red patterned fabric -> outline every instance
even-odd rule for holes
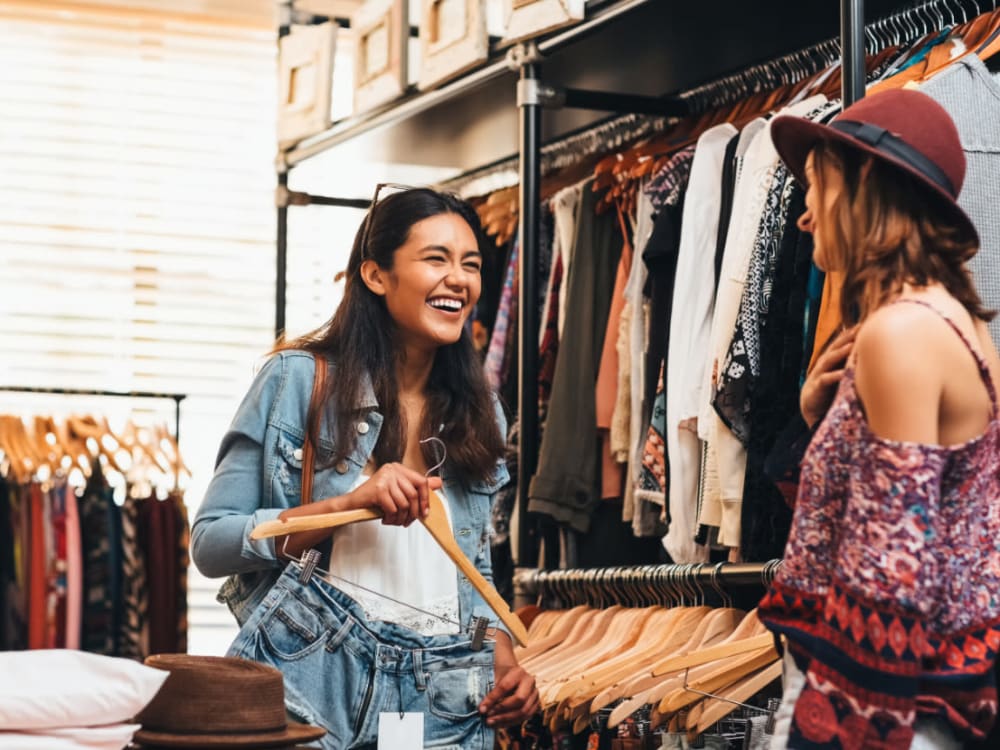
[[[771,629],[784,634],[807,683],[795,705],[788,748],[909,748],[917,715],[942,717],[963,737],[983,737],[998,713],[993,665],[1000,643],[1000,433],[996,394],[986,364],[950,320],[974,355],[991,399],[993,416],[984,434],[957,447],[885,440],[869,430],[856,390],[854,368],[849,363],[832,406],[805,453],[791,533],[780,572],[760,606],[761,617]]]

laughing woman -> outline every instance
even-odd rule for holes
[[[428,513],[430,491],[443,487],[450,524],[462,550],[491,581],[488,528],[492,496],[508,478],[503,456],[504,419],[474,352],[465,324],[480,295],[483,239],[477,215],[464,200],[428,189],[406,189],[375,200],[356,236],[348,266],[344,299],[331,320],[318,330],[280,347],[262,368],[223,439],[213,477],[192,529],[192,557],[205,576],[230,576],[220,593],[242,626],[229,654],[265,662],[283,671],[287,706],[292,717],[325,727],[324,748],[375,747],[381,712],[418,712],[424,715],[424,747],[493,748],[493,728],[520,723],[539,706],[534,681],[515,661],[510,637],[498,624],[482,648],[473,649],[467,625],[475,617],[494,619],[491,610],[416,520]],[[249,535],[262,521],[355,509],[376,509],[383,515],[382,524],[364,523],[253,542]],[[320,571],[305,577],[297,560],[305,549],[326,548]],[[309,475],[310,439],[315,451],[315,480],[309,497],[303,497],[303,474]],[[426,477],[437,462],[431,436],[447,456],[439,477]]]

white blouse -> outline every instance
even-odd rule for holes
[[[392,622],[426,635],[454,634],[460,632],[456,567],[419,520],[408,527],[382,525],[381,521],[367,521],[334,528],[330,567],[331,583],[362,605],[368,619]],[[443,493],[439,493],[451,525],[449,502]],[[356,488],[371,478],[363,474],[352,489]]]

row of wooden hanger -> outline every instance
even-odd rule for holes
[[[176,486],[183,474],[190,477],[191,473],[181,455],[176,439],[164,423],[141,427],[128,418],[120,429],[114,431],[106,417],[96,417],[92,415],[76,415],[58,419],[52,416],[35,416],[28,422],[16,415],[0,415],[0,446],[8,474],[17,484],[79,472],[85,478],[91,476],[94,460],[101,462],[102,469],[116,471],[123,476],[137,466],[147,465],[154,472],[173,477]]]
[[[742,97],[735,103],[720,104],[678,121],[673,127],[622,150],[596,157],[584,157],[579,163],[542,178],[541,192],[543,200],[591,175],[594,191],[604,191],[598,211],[617,205],[626,215],[633,215],[641,181],[660,170],[675,152],[694,143],[705,130],[726,121],[739,128],[755,118],[775,111],[791,101],[822,93],[829,98],[839,97],[841,84],[839,53],[834,45],[827,44],[760,66],[721,82],[696,89],[687,99],[711,102],[718,87],[728,85]],[[931,54],[914,69],[906,69],[903,76],[892,76],[876,85],[873,90],[923,81],[957,59],[956,45],[988,62],[1000,52],[1000,9],[988,10],[969,18],[968,9],[956,0],[939,0],[900,12],[865,28],[871,49],[879,50],[866,58],[866,69],[874,72],[893,59],[892,69],[907,68],[908,59],[925,52],[932,41],[939,53]],[[518,219],[518,186],[498,190],[478,203],[477,209],[486,232],[495,238],[498,246],[506,243],[516,230]]]
[[[705,732],[780,677],[781,666],[772,636],[764,627],[753,610],[746,612],[735,608],[713,576],[713,587],[723,598],[724,607],[706,607],[703,594],[663,601],[651,606],[633,606],[616,603],[609,606],[578,605],[568,609],[540,611],[529,626],[530,645],[516,650],[520,664],[536,677],[546,723],[552,731],[571,727],[575,733],[584,732],[601,709],[612,707],[607,727],[612,728],[649,704],[651,727],[667,726],[671,731],[687,731],[692,738]],[[655,581],[665,566],[651,567],[642,588],[657,597],[678,582]],[[705,566],[670,566],[690,590]],[[710,569],[717,577],[719,565]]]

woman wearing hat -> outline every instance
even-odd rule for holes
[[[220,593],[243,626],[228,655],[264,662],[283,671],[286,704],[294,718],[325,728],[324,748],[374,747],[381,731],[403,713],[422,714],[423,737],[412,737],[419,746],[491,749],[495,727],[518,723],[532,714],[539,702],[533,678],[517,665],[509,636],[497,624],[483,642],[481,626],[496,619],[491,609],[417,521],[429,512],[429,492],[443,487],[443,506],[461,551],[490,580],[489,520],[492,497],[509,477],[503,461],[504,416],[488,387],[465,325],[480,296],[483,237],[476,212],[460,198],[428,189],[406,188],[375,199],[353,243],[342,304],[327,325],[282,347],[263,365],[223,440],[215,472],[192,528],[192,558],[204,575],[230,577]],[[383,520],[268,539],[250,539],[257,525],[280,518],[362,509],[377,509]],[[328,552],[315,572],[299,560],[307,549],[326,546]],[[439,465],[442,476],[427,478]]]
[[[984,309],[964,264],[978,249],[977,231],[956,202],[965,173],[964,154],[954,125],[942,107],[920,92],[900,90],[876,94],[851,106],[828,126],[789,116],[776,119],[772,133],[780,155],[807,189],[806,210],[798,225],[813,234],[815,264],[843,278],[840,311],[845,328],[816,363],[801,393],[802,414],[815,431],[802,462],[792,528],[782,567],[760,607],[762,618],[785,642],[784,693],[772,748],[955,748],[990,729],[998,709],[992,666],[1000,643],[1000,425],[997,410],[1000,363],[985,324],[994,314]]]

